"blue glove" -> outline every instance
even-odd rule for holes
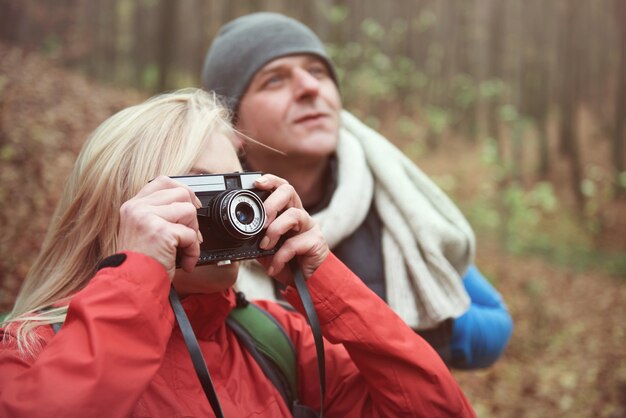
[[[454,325],[451,345],[452,367],[463,369],[469,369],[484,368],[490,366],[500,357],[507,345],[512,333],[513,327],[512,319],[499,293],[482,275],[475,266],[470,266],[462,280],[471,300],[470,310],[454,321]]]

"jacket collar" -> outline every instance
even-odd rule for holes
[[[224,325],[227,317],[236,304],[233,290],[230,288],[224,291],[210,294],[195,294],[185,297],[181,302],[197,338],[207,339],[216,332],[220,327]]]

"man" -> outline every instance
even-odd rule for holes
[[[220,30],[207,53],[202,74],[203,87],[222,96],[230,109],[245,153],[244,168],[270,172],[287,179],[300,195],[307,210],[314,215],[334,253],[434,347],[448,364],[461,368],[488,367],[501,355],[512,333],[512,320],[499,294],[473,266],[475,243],[471,227],[449,198],[391,143],[342,109],[335,70],[319,38],[308,28],[296,20],[274,13],[254,13],[231,21]],[[257,298],[275,298],[275,292],[271,281],[253,264],[240,277],[238,284],[248,295]]]

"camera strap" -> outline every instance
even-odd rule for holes
[[[216,418],[225,418],[211,378],[196,337],[188,318],[180,302],[180,300],[172,284],[170,289],[169,298],[178,324],[180,328],[186,345],[191,357],[194,368],[207,398],[212,408]]]
[[[217,394],[196,337],[178,296],[173,286],[170,290],[169,297],[177,322],[180,328],[186,345],[191,357],[194,368],[203,389],[216,417],[223,418],[224,416]],[[319,417],[323,418],[323,407],[325,392],[325,356],[320,323],[305,280],[296,260],[292,259],[289,264],[294,276],[294,283],[305,310],[306,317],[313,334],[316,349],[320,387],[320,410]]]
[[[302,303],[305,310],[306,317],[313,334],[317,357],[318,372],[320,384],[320,412],[319,417],[323,418],[323,409],[325,394],[326,383],[325,370],[325,354],[322,335],[321,328],[317,314],[302,272],[297,263],[296,258],[293,258],[290,262],[290,267],[294,276],[294,282]]]

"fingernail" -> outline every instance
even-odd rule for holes
[[[197,233],[198,239],[201,242],[199,243],[203,243],[203,237],[200,231],[198,229]]]
[[[274,268],[271,266],[270,266],[267,271],[268,276],[272,276],[274,273]]]
[[[261,241],[259,245],[260,248],[263,249],[267,249],[267,245],[268,246],[270,241],[269,237],[265,236]]]
[[[264,177],[260,177],[256,179],[256,182],[260,184],[264,184],[267,183],[267,179]]]
[[[202,206],[202,204],[198,197],[196,195],[195,200],[195,204],[196,208],[201,208]]]

